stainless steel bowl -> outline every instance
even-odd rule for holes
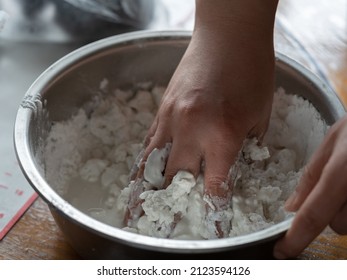
[[[154,238],[127,232],[100,222],[81,212],[58,195],[46,181],[41,166],[41,156],[42,146],[51,122],[67,119],[73,114],[98,91],[100,81],[106,78],[110,81],[109,88],[130,87],[139,82],[152,81],[157,84],[166,85],[170,79],[184,52],[190,39],[190,33],[176,32],[141,31],[121,35],[98,41],[77,50],[59,60],[45,71],[33,84],[27,92],[17,114],[14,135],[16,152],[24,174],[32,186],[48,204],[57,223],[72,246],[83,258],[192,258],[197,257],[216,258],[270,258],[273,242],[289,228],[292,220],[287,220],[264,230],[238,237],[204,241],[173,240]],[[325,84],[294,61],[277,53],[276,68],[276,84],[285,88],[288,93],[296,93],[310,100],[319,111],[328,124],[332,124],[344,114],[344,107],[334,92]],[[42,112],[43,103],[48,114]]]

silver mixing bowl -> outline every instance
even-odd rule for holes
[[[52,214],[71,245],[83,258],[153,259],[184,258],[270,258],[273,244],[291,225],[292,220],[290,219],[263,230],[243,236],[214,240],[172,240],[149,237],[128,232],[100,222],[83,213],[71,205],[55,192],[45,179],[42,166],[42,147],[51,122],[68,119],[99,90],[100,81],[106,78],[110,81],[109,89],[131,87],[140,82],[152,81],[156,84],[167,85],[186,48],[191,34],[184,32],[141,31],[116,36],[101,40],[76,50],[58,61],[46,70],[33,84],[27,92],[19,109],[15,124],[14,137],[16,152],[23,172],[32,186],[48,204]],[[344,107],[335,93],[316,77],[294,61],[277,53],[276,68],[276,84],[285,88],[287,93],[296,93],[311,101],[330,126],[345,113]],[[43,105],[49,114],[42,109]]]

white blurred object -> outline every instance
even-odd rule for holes
[[[87,43],[102,38],[122,33],[146,29],[159,30],[192,30],[194,21],[195,4],[194,0],[179,1],[173,0],[29,0],[0,0],[0,9],[8,14],[12,20],[7,21],[6,28],[0,33],[0,39],[6,39],[11,41],[30,42],[44,42],[63,43],[78,42]]]
[[[9,16],[7,13],[1,10],[0,11],[0,32],[1,32],[5,25],[7,20],[8,20]]]
[[[192,30],[194,25],[195,13],[195,1],[193,0],[180,1],[172,0],[157,0],[154,9],[154,17],[152,23],[148,27],[148,29],[159,30],[163,29],[170,30]]]
[[[0,0],[0,10],[5,11],[11,18],[6,27],[1,34],[1,38],[8,39],[12,41],[31,42],[53,42],[57,43],[74,42],[81,42],[86,43],[109,36],[131,31],[135,31],[145,29],[152,21],[154,0],[88,0]],[[94,3],[93,7],[90,3]]]
[[[98,16],[106,21],[118,23],[135,27],[143,28],[143,27],[148,25],[153,16],[153,7],[155,3],[154,0],[145,0],[147,1],[139,0],[65,0],[65,2],[69,3],[73,6],[89,13]]]

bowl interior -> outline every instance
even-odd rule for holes
[[[209,242],[195,242],[193,245],[183,241],[168,240],[164,241],[153,238],[134,238],[134,234],[124,233],[120,230],[114,229],[93,220],[64,202],[60,196],[47,184],[42,166],[42,145],[52,122],[69,119],[83,105],[92,99],[95,94],[108,94],[108,89],[100,89],[100,85],[103,80],[107,79],[109,83],[107,88],[111,90],[117,88],[126,89],[142,82],[151,82],[157,85],[167,85],[189,42],[190,34],[184,33],[160,33],[140,32],[113,37],[93,43],[70,54],[59,61],[46,70],[37,80],[28,91],[17,116],[15,132],[15,142],[17,154],[24,173],[32,185],[54,210],[64,217],[88,231],[117,243],[122,242],[135,247],[165,251],[190,252],[200,252],[230,249],[275,238],[289,228],[290,221],[260,234],[254,234],[247,238]],[[329,125],[334,123],[344,112],[344,108],[338,98],[328,87],[299,65],[281,54],[277,54],[276,67],[276,86],[285,88],[287,93],[295,93],[308,99],[318,110]],[[37,109],[27,108],[28,101],[37,104],[42,103],[46,109],[44,114],[38,113]]]

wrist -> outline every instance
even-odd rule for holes
[[[249,42],[250,38],[251,40],[272,41],[273,39],[273,33],[274,23],[278,0],[218,0],[214,1],[196,0],[196,8],[195,25],[193,35],[198,33],[200,37],[207,37],[204,39],[227,42],[229,40],[245,40]]]

